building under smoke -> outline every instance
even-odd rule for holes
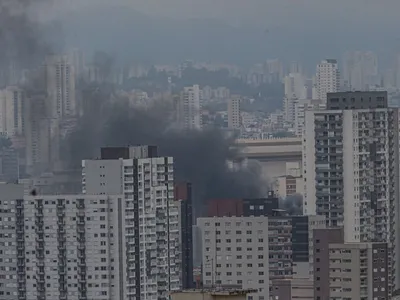
[[[82,159],[93,158],[99,155],[98,150],[101,146],[158,145],[161,154],[174,157],[175,163],[175,175],[177,180],[188,181],[193,184],[195,214],[199,215],[203,213],[205,199],[220,198],[247,198],[262,197],[264,184],[259,170],[255,168],[243,168],[232,170],[226,163],[235,156],[234,139],[225,137],[219,130],[194,130],[178,131],[171,128],[173,114],[169,103],[157,103],[150,107],[142,108],[131,108],[124,99],[118,99],[118,104],[112,104],[109,99],[114,98],[112,90],[104,89],[99,86],[96,90],[99,110],[92,112],[84,112],[75,131],[67,136],[62,146],[63,151],[62,156],[72,166],[79,167]]]

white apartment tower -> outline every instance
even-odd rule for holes
[[[1,275],[0,300],[13,300],[22,299],[31,300],[44,299],[93,299],[104,300],[125,299],[121,293],[123,289],[120,277],[125,271],[125,260],[121,254],[123,245],[120,234],[123,224],[120,220],[123,196],[90,195],[24,196],[24,186],[13,184],[0,184],[1,204],[0,216],[2,224],[0,231],[3,240],[0,246],[1,259],[0,263]]]
[[[250,295],[251,299],[256,300],[265,300],[269,299],[269,270],[268,221],[267,217],[262,216],[260,217],[224,217],[202,218],[197,218],[197,226],[201,229],[202,243],[202,256],[203,284],[208,287],[215,286],[239,286],[243,288],[257,289],[257,293]]]
[[[202,129],[202,107],[201,102],[200,89],[198,85],[194,85],[190,87],[185,87],[180,96],[177,107],[177,119],[179,126],[183,129]]]
[[[303,75],[298,73],[291,73],[284,78],[284,84],[285,92],[284,101],[283,105],[285,114],[285,121],[291,124],[293,124],[295,120],[295,106],[299,99],[304,99],[306,94],[305,79]]]
[[[289,73],[284,79],[285,96],[286,98],[295,99],[302,99],[306,98],[305,95],[305,85],[306,81],[304,75],[303,75],[299,73]]]
[[[294,112],[295,117],[294,122],[295,135],[301,137],[303,133],[305,118],[306,111],[324,110],[326,108],[326,104],[324,101],[317,99],[304,99],[300,100],[295,103]]]
[[[18,135],[23,135],[25,126],[24,109],[25,102],[24,94],[23,90],[14,86],[10,86],[0,91],[0,133],[7,135],[8,137],[12,137]]]
[[[333,59],[326,59],[317,65],[317,72],[316,76],[317,86],[317,98],[326,101],[327,99],[327,93],[339,92],[340,88],[340,72],[339,72],[337,60]]]
[[[228,128],[235,129],[237,129],[241,127],[241,123],[240,104],[241,100],[240,97],[231,97],[228,101]]]
[[[157,147],[151,146],[137,146],[139,147],[101,148],[101,159],[83,161],[83,190],[85,194],[112,195],[123,195],[120,220],[123,229],[119,232],[123,247],[120,254],[123,258],[123,271],[120,279],[124,296],[120,299],[137,300],[147,300],[168,299],[169,291],[181,289],[180,248],[180,235],[178,215],[179,205],[174,199],[173,157],[159,157],[157,153]]]
[[[75,74],[73,65],[69,62],[68,56],[52,56],[47,58],[44,67],[47,94],[48,98],[48,111],[49,117],[55,118],[76,116],[76,106],[75,83]]]
[[[345,92],[328,94],[327,109],[323,111],[306,111],[305,126],[303,141],[303,175],[305,179],[305,189],[304,214],[326,215],[327,225],[332,227],[344,226],[345,242],[383,242],[388,243],[390,258],[392,289],[399,279],[398,239],[399,185],[399,133],[398,110],[387,106],[387,92]]]

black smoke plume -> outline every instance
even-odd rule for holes
[[[44,25],[39,22],[36,12],[40,9],[40,5],[48,5],[53,0],[0,0],[0,76],[1,84],[14,84],[15,78],[19,79],[19,72],[25,69],[29,69],[37,65],[43,61],[45,55],[49,53],[50,49],[49,45],[45,39]]]
[[[266,185],[261,178],[259,168],[233,169],[226,162],[234,158],[233,139],[225,137],[221,131],[212,129],[201,131],[178,131],[172,127],[172,107],[168,101],[158,102],[146,108],[131,107],[124,99],[117,98],[111,86],[104,84],[88,86],[84,89],[82,100],[86,109],[75,131],[68,136],[65,141],[63,157],[75,167],[79,167],[82,159],[89,159],[98,157],[101,146],[157,145],[161,155],[174,157],[176,179],[180,181],[188,181],[192,183],[196,200],[195,207],[197,215],[201,215],[204,201],[216,198],[248,198],[264,196],[263,189]]]
[[[300,194],[295,194],[288,196],[285,198],[280,199],[280,208],[286,210],[289,215],[302,215],[303,213],[303,196]]]

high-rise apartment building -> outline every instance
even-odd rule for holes
[[[252,299],[261,300],[265,300],[269,299],[269,268],[268,257],[269,253],[268,246],[268,217],[260,216],[262,217],[229,217],[197,218],[197,224],[202,233],[202,259],[203,281],[204,286],[212,287],[213,286],[235,285],[244,288],[256,289],[258,292],[251,294]]]
[[[202,106],[200,93],[200,89],[198,85],[194,85],[190,87],[185,87],[180,96],[177,102],[176,109],[177,117],[177,121],[180,128],[185,129],[202,129]]]
[[[52,56],[47,58],[43,68],[46,85],[46,89],[48,97],[47,102],[47,108],[48,116],[52,118],[69,117],[76,115],[76,106],[75,83],[75,75],[74,68],[67,56]]]
[[[304,127],[305,119],[305,112],[308,111],[323,110],[326,108],[326,104],[323,100],[315,99],[303,99],[305,100],[300,100],[295,103],[294,112],[294,124],[295,134],[300,137],[302,136]]]
[[[14,86],[10,86],[0,91],[0,133],[7,135],[9,137],[20,136],[24,134],[25,124],[24,108],[25,102],[25,96],[23,90]]]
[[[337,60],[333,59],[326,59],[317,65],[316,83],[317,85],[317,95],[318,99],[325,101],[327,100],[327,93],[339,92],[340,88],[340,72],[339,72]]]
[[[328,94],[327,111],[307,111],[305,120],[304,151],[303,166],[305,182],[305,189],[304,214],[326,215],[327,225],[332,227],[344,226],[344,242],[387,242],[391,260],[389,263],[391,283],[391,289],[399,277],[398,260],[397,256],[398,228],[399,170],[399,133],[398,110],[387,106],[387,92],[350,92]]]
[[[145,299],[168,299],[169,291],[181,289],[181,260],[180,252],[181,248],[179,222],[179,205],[174,198],[173,157],[159,157],[155,146],[136,146],[138,147],[101,148],[101,158],[96,160],[83,160],[82,165],[83,190],[85,194],[110,195],[123,195],[121,223],[125,224],[120,233],[124,247],[121,254],[126,262],[126,268],[120,280],[124,288],[124,299],[138,300]]]
[[[240,97],[236,96],[232,96],[228,101],[228,128],[235,129],[237,129],[241,127],[241,115],[240,104],[241,100]]]
[[[285,97],[289,99],[304,99],[305,97],[306,88],[305,86],[306,80],[303,74],[299,73],[289,73],[284,79]]]
[[[26,101],[25,110],[25,132],[26,154],[26,170],[28,174],[40,173],[46,170],[52,160],[51,149],[52,148],[50,130],[50,124],[52,120],[46,117],[46,95],[43,93],[36,93],[34,94],[30,94]]]
[[[6,184],[0,184],[1,206],[0,215],[2,226],[0,230],[2,241],[0,245],[1,260],[0,265],[1,273],[0,300],[27,299],[31,300],[36,299],[125,299],[122,293],[124,289],[123,282],[119,279],[125,274],[127,261],[123,255],[124,246],[120,232],[124,226],[120,216],[123,205],[121,196],[91,195],[24,196],[24,185]]]
[[[161,204],[167,197],[154,197],[154,202],[148,201],[145,206],[138,205],[137,211],[130,207],[126,192],[119,195],[52,195],[24,196],[24,185],[0,184],[0,218],[1,223],[0,264],[0,300],[28,299],[86,299],[109,300],[136,299],[168,299],[170,291],[180,289],[180,281],[179,252],[175,250],[180,246],[177,212],[175,208],[164,209],[169,203]],[[154,194],[164,189],[155,186]],[[133,213],[140,215],[132,218]]]
[[[193,210],[192,187],[191,183],[180,183],[175,185],[175,200],[179,202],[180,227],[181,255],[182,283],[182,289],[190,289],[194,287],[193,268]]]

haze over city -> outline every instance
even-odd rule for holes
[[[178,300],[182,299],[299,300],[375,300],[400,299],[400,113],[400,37],[398,33],[400,1],[340,0],[334,1],[318,0],[163,0],[0,0],[0,300]]]

